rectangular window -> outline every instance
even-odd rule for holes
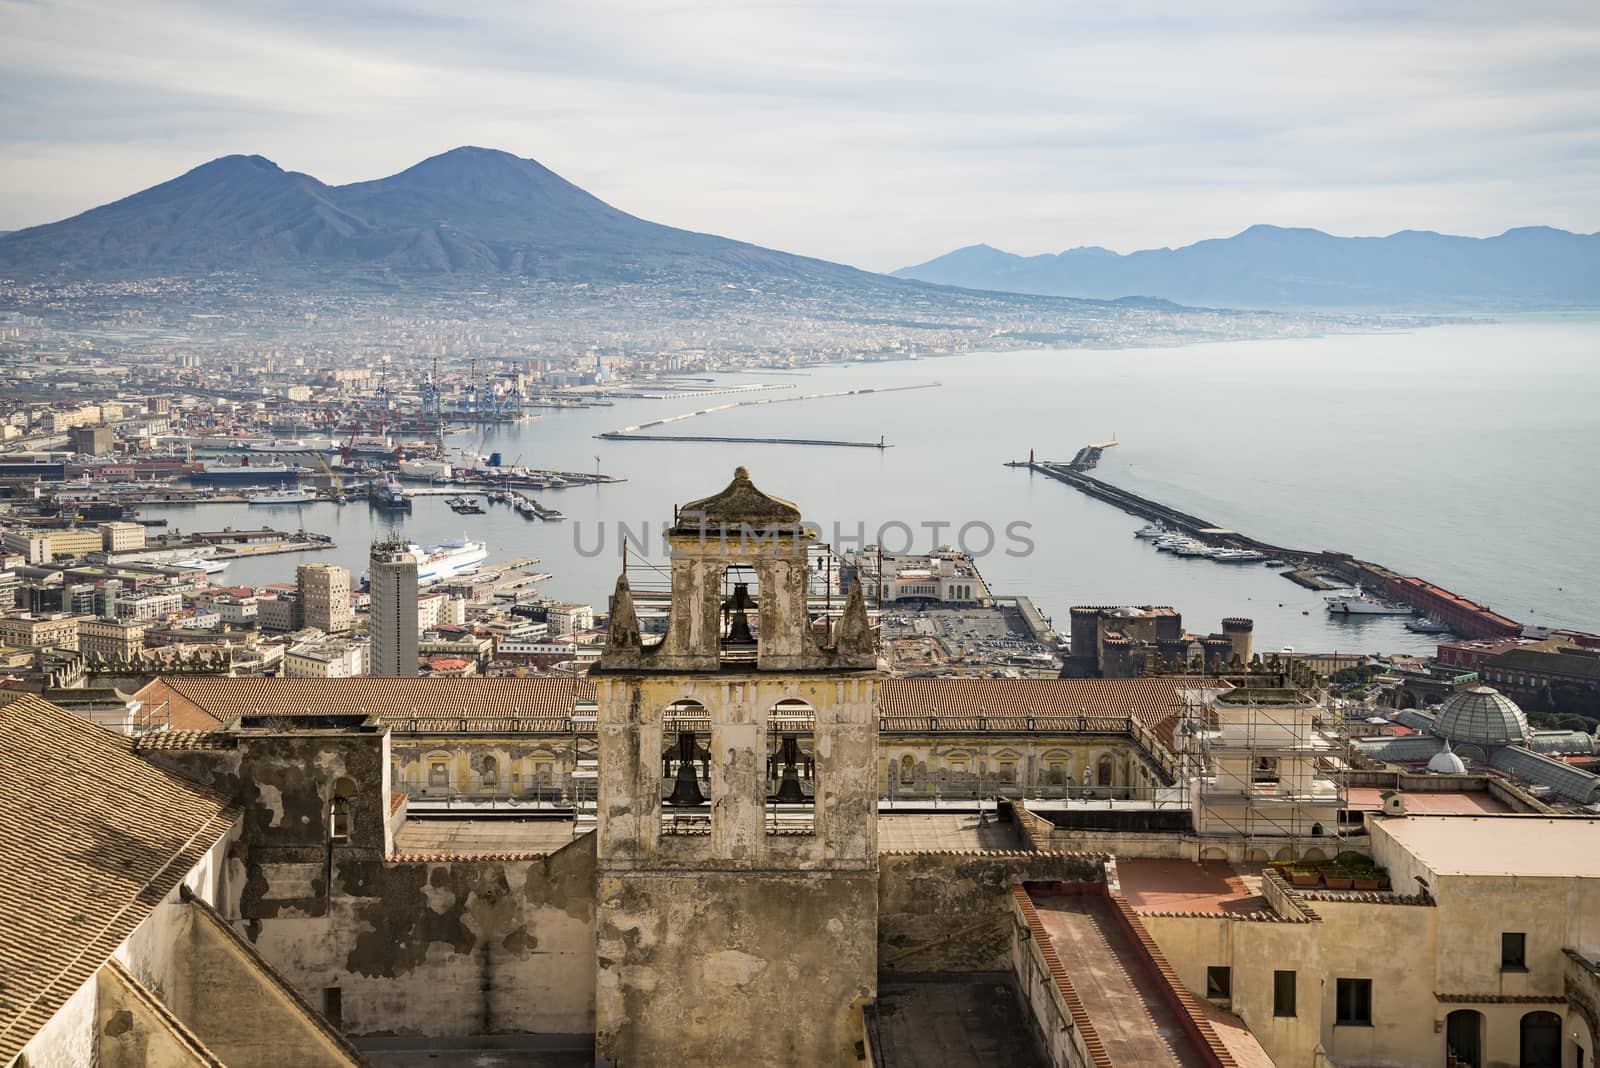
[[[1293,1017],[1297,1015],[1296,996],[1296,972],[1292,971],[1276,970],[1274,974],[1274,1015],[1278,1017]]]
[[[323,1015],[335,1029],[342,1029],[342,988],[338,987],[323,988]]]
[[[1016,780],[1016,764],[1013,762],[1001,762],[999,766],[999,782],[1007,784],[1013,784]]]
[[[1336,1025],[1370,1026],[1372,1022],[1371,1015],[1371,991],[1372,983],[1371,979],[1345,978],[1338,978],[1336,982]]]
[[[1225,966],[1208,966],[1207,971],[1207,998],[1217,1000],[1227,1001],[1231,999],[1231,967]]]
[[[448,767],[446,763],[439,762],[430,764],[429,781],[430,787],[447,787],[449,783]]]
[[[1525,945],[1526,933],[1514,932],[1504,932],[1501,936],[1501,970],[1506,971],[1526,971]]]

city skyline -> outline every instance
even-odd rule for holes
[[[603,199],[641,217],[878,270],[893,270],[980,241],[1026,255],[1098,244],[1123,252],[1229,235],[1256,223],[1314,227],[1342,235],[1379,235],[1410,228],[1483,236],[1530,224],[1593,232],[1600,214],[1595,152],[1600,37],[1579,5],[1542,5],[1533,11],[1368,12],[1316,7],[1286,17],[1240,5],[1220,16],[1145,9],[1129,15],[1065,13],[1012,4],[980,25],[963,12],[886,4],[845,12],[805,4],[776,10],[639,8],[443,11],[424,3],[389,11],[223,12],[173,1],[134,13],[88,2],[59,8],[9,3],[11,118],[5,131],[0,230],[65,218],[230,152],[257,153],[334,183],[375,178],[457,144],[483,144],[537,159]]]

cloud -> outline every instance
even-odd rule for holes
[[[1483,234],[1532,223],[1600,229],[1600,32],[1589,5],[1236,3],[1202,12],[1185,4],[1067,5],[1054,2],[646,2],[314,3],[69,0],[45,6],[0,0],[9,39],[0,72],[0,228],[38,223],[116,198],[226,152],[255,152],[333,183],[375,178],[460,143],[486,144],[535,158],[617,206],[647,218],[885,270],[979,241],[1030,254],[1095,243],[1121,250],[1183,243],[1265,222],[1374,234],[1410,227]]]

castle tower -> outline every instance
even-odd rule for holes
[[[761,493],[741,466],[725,491],[681,508],[670,531],[672,598],[667,634],[658,643],[643,644],[625,576],[618,581],[606,650],[592,673],[599,702],[597,1059],[613,1066],[853,1064],[860,1005],[875,998],[877,901],[876,769],[879,663],[860,588],[853,587],[829,642],[818,642],[806,602],[807,547],[813,538],[793,504]]]

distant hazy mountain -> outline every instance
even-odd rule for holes
[[[601,201],[537,163],[495,150],[466,147],[435,156],[386,179],[332,187],[308,175],[287,171],[261,156],[228,156],[212,161],[170,181],[65,220],[0,236],[0,271],[14,277],[126,277],[197,274],[220,270],[266,273],[292,268],[379,270],[426,274],[495,273],[580,280],[648,277],[754,279],[774,276],[817,282],[899,285],[880,275],[640,220]]]
[[[1184,304],[1236,307],[1317,307],[1416,308],[1483,304],[1549,306],[1600,304],[1600,234],[1582,235],[1545,227],[1518,228],[1485,240],[1409,230],[1381,238],[1340,238],[1312,229],[1289,229],[1258,224],[1230,238],[1208,240],[1184,247],[1146,250],[1123,255],[1098,247],[1075,248],[1056,255],[1018,256],[983,245],[971,246],[893,273],[899,277],[968,288],[1103,299],[1131,295],[1157,296]]]

